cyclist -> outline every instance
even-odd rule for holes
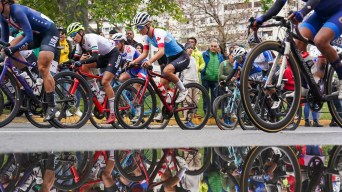
[[[185,50],[181,47],[170,33],[164,30],[152,27],[152,22],[149,14],[145,12],[140,12],[135,15],[133,22],[137,29],[143,37],[143,52],[138,58],[133,61],[133,63],[140,63],[143,59],[147,58],[149,50],[149,43],[158,48],[158,52],[146,62],[143,62],[143,66],[146,68],[151,65],[165,54],[168,60],[168,63],[163,70],[163,74],[175,84],[179,89],[179,94],[176,103],[184,101],[188,93],[188,91],[178,77],[174,73],[182,71],[189,66],[190,59]],[[161,83],[167,91],[169,82],[165,79],[161,78]]]
[[[133,46],[129,45],[126,44],[127,40],[125,35],[121,33],[117,33],[113,35],[112,39],[115,43],[116,46],[119,50],[121,54],[123,63],[131,62],[132,61],[136,59],[140,56],[140,54]],[[135,67],[126,72],[122,73],[119,78],[119,82],[123,82],[129,79],[138,76],[136,77],[142,78],[146,78],[146,70],[140,67]]]
[[[59,33],[53,21],[41,13],[22,5],[16,4],[14,0],[1,0],[0,11],[1,9],[1,40],[7,42],[9,39],[9,25],[10,25],[24,32],[23,34],[18,36],[10,42],[11,46],[4,49],[5,54],[9,56],[13,55],[22,60],[25,59],[20,55],[19,51],[41,47],[38,57],[38,69],[42,77],[44,84],[44,88],[46,92],[46,101],[48,105],[45,116],[44,121],[48,121],[54,118],[56,111],[55,106],[56,106],[54,97],[55,83],[53,78],[50,73],[50,67],[53,60],[58,62],[60,53],[57,49],[59,42]],[[14,62],[16,66],[24,70],[25,65],[15,62]]]
[[[321,52],[325,56],[337,73],[340,82],[338,99],[342,99],[342,64],[340,60],[336,51],[331,45],[330,42],[337,38],[341,35],[342,31],[342,23],[341,19],[342,15],[342,1],[330,0],[302,0],[306,2],[306,4],[301,10],[293,12],[288,18],[294,18],[297,22],[302,22],[305,15],[306,15],[314,9],[314,13],[301,24],[300,29],[300,33],[305,37],[309,39],[314,41],[317,47]],[[257,18],[254,24],[255,27],[257,27],[265,21],[269,20],[274,15],[278,14],[287,1],[288,0],[276,0],[273,6],[263,15]],[[297,41],[298,48],[302,51],[306,51],[306,44],[301,41]]]
[[[78,22],[75,22],[70,24],[67,28],[67,34],[75,41],[76,45],[76,49],[74,57],[75,61],[75,66],[82,66],[82,71],[89,74],[92,73],[90,68],[106,68],[101,82],[109,99],[110,113],[106,123],[110,124],[114,122],[115,118],[114,109],[114,93],[112,88],[110,84],[122,62],[122,58],[120,52],[115,46],[114,42],[102,36],[91,33],[86,35],[84,26]],[[83,60],[78,60],[82,55],[83,51],[88,51],[92,53],[91,57],[87,59]],[[91,79],[91,84],[99,94],[99,89],[97,84],[96,79]]]

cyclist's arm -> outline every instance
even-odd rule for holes
[[[97,61],[99,57],[99,53],[98,44],[96,40],[94,39],[88,39],[88,41],[91,47],[92,51],[91,57],[87,59],[81,61],[80,60],[81,64],[86,64],[93,63]]]
[[[151,58],[150,58],[148,62],[152,63],[151,64],[161,58],[165,53],[165,39],[167,36],[167,35],[166,31],[159,29],[157,31],[157,28],[154,32],[154,36],[156,37],[157,47],[158,45],[158,50],[156,54]]]
[[[265,14],[261,16],[263,22],[268,20],[272,18],[274,16],[278,14],[286,3],[287,0],[276,0],[276,1],[273,5]]]
[[[303,16],[307,15],[307,14],[317,7],[320,2],[320,0],[308,0],[305,6],[302,8],[300,12],[304,15]]]
[[[135,60],[131,63],[140,63],[145,59],[147,58],[149,51],[149,43],[147,39],[147,35],[146,34],[143,38],[143,51],[139,56],[138,58],[134,59]]]
[[[269,51],[264,51],[263,54],[265,59],[268,64],[274,63],[273,62],[273,57],[271,52]]]
[[[236,61],[234,62],[233,71],[227,76],[226,81],[230,81],[232,78],[233,77],[234,77],[239,69],[239,65]]]
[[[2,17],[1,18],[1,40],[5,42],[8,42],[9,40],[9,26],[6,20]]]
[[[152,63],[156,61],[162,57],[164,55],[165,51],[164,52],[165,48],[163,47],[158,47],[158,50],[156,54],[155,53],[153,57],[149,59],[149,62]]]
[[[24,38],[16,45],[12,48],[12,52],[16,52],[26,47],[28,44],[29,43],[33,42],[33,34],[32,29],[26,14],[25,15],[24,11],[17,9],[14,14],[20,26],[21,26],[24,33]]]

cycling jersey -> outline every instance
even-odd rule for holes
[[[13,53],[19,50],[26,46],[34,40],[34,34],[43,34],[49,31],[52,25],[54,25],[53,21],[43,14],[23,5],[15,4],[10,4],[10,14],[9,18],[1,17],[1,29],[2,33],[1,40],[8,42],[9,32],[9,25],[10,25],[24,32],[24,38],[16,45],[12,49]],[[58,35],[53,34],[53,39],[49,42],[50,46],[55,47],[57,46],[59,37],[59,32]]]
[[[92,34],[85,34],[83,37],[84,41],[81,48],[80,44],[76,44],[76,47],[75,56],[78,57],[82,55],[83,51],[84,50],[88,52],[97,53],[101,55],[105,55],[112,51],[115,47],[115,45],[114,41],[112,41],[102,36],[96,34],[90,33]]]
[[[259,66],[263,71],[267,71],[269,68],[269,63],[273,61],[273,57],[270,51],[266,51],[262,53],[263,54],[258,55],[258,57],[254,60],[255,64]]]
[[[140,56],[140,54],[133,46],[129,45],[124,45],[124,52],[122,54],[122,58],[124,63],[126,62],[130,62],[136,59]]]
[[[168,57],[177,55],[184,51],[177,42],[172,35],[168,32],[161,29],[155,29],[152,31],[153,37],[152,39],[146,35],[143,37],[143,41],[144,49],[148,50],[149,48],[149,43],[151,43],[154,47],[158,47],[159,48],[164,47],[165,49],[165,55]]]
[[[254,63],[253,66],[252,71],[251,69],[250,75],[251,75],[262,72],[262,71],[261,67],[260,67]],[[238,63],[236,60],[234,63],[233,69],[236,70],[243,67],[244,60],[242,63]]]

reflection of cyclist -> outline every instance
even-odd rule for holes
[[[179,164],[180,168],[176,175],[172,177],[171,171],[169,167],[167,166],[166,165],[166,169],[160,170],[159,173],[161,176],[162,181],[164,181],[164,182],[159,192],[189,192],[181,186],[179,187],[177,186],[185,175],[186,170],[188,170],[188,166],[184,159],[178,156],[176,157]]]
[[[109,99],[110,114],[106,122],[106,123],[110,124],[114,122],[115,117],[114,112],[114,93],[111,84],[111,82],[120,66],[122,61],[121,55],[119,51],[115,46],[113,42],[107,39],[102,36],[95,34],[85,34],[85,28],[79,22],[74,22],[67,27],[67,31],[68,35],[75,41],[76,45],[76,49],[74,59],[79,61],[74,62],[77,67],[82,65],[82,71],[85,73],[91,74],[91,68],[106,68],[101,82]],[[82,55],[83,51],[88,51],[92,53],[91,57],[87,59],[83,60],[79,60]],[[96,90],[99,94],[99,89],[97,84],[96,79],[91,79],[91,84]]]
[[[20,56],[19,51],[41,47],[38,58],[38,69],[42,77],[46,93],[46,99],[48,106],[45,116],[44,121],[48,121],[54,118],[56,112],[55,105],[55,100],[54,96],[55,84],[54,80],[50,73],[50,67],[53,60],[58,62],[60,53],[56,48],[59,44],[59,33],[54,23],[47,17],[41,13],[22,5],[17,4],[12,0],[1,0],[0,11],[1,9],[1,40],[8,42],[9,34],[9,25],[10,25],[24,32],[24,34],[20,35],[13,40],[10,47],[4,49],[5,55],[13,55],[24,61],[23,56]],[[25,65],[15,62],[18,67],[24,69]]]
[[[143,39],[143,43],[144,47],[143,52],[133,63],[140,63],[143,59],[147,58],[149,50],[149,43],[151,43],[154,47],[158,47],[158,52],[147,61],[143,63],[144,67],[148,67],[149,66],[160,58],[165,54],[168,59],[168,63],[163,70],[163,74],[173,82],[179,89],[179,94],[176,103],[182,102],[185,98],[188,93],[188,91],[178,77],[178,76],[173,73],[182,71],[188,67],[190,60],[187,54],[180,45],[179,45],[171,34],[161,29],[157,29],[153,28],[151,22],[150,15],[145,12],[137,13],[133,21],[141,35],[144,35]],[[161,82],[167,90],[169,82],[165,79],[161,78]]]
[[[337,38],[341,35],[342,31],[342,24],[341,20],[342,14],[342,1],[330,0],[302,0],[308,3],[300,10],[295,12],[290,15],[290,18],[295,18],[296,21],[302,22],[305,15],[314,10],[314,12],[309,18],[305,20],[300,27],[300,33],[305,37],[309,39],[314,41],[317,47],[329,61],[337,72],[340,82],[342,82],[342,64],[340,60],[336,51],[331,45],[330,43],[333,39]],[[256,19],[255,25],[261,25],[265,21],[269,20],[273,16],[280,12],[280,11],[287,1],[288,0],[277,0],[274,4],[265,14],[260,17]],[[307,45],[301,41],[297,41],[298,48],[302,51],[306,51]],[[339,90],[339,94],[338,98],[342,100],[342,83],[340,83]]]

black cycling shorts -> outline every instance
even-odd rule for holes
[[[119,188],[115,185],[117,184],[115,184],[110,187],[104,189],[105,192],[120,192]]]
[[[174,56],[171,56],[167,58],[168,62],[166,63],[173,65],[175,69],[175,73],[180,72],[187,68],[190,62],[190,58],[186,52],[184,51],[183,51],[178,54]]]
[[[49,51],[54,53],[54,61],[55,61],[59,62],[60,52],[61,51],[56,48],[59,46],[59,39],[60,35],[58,30],[55,24],[51,24],[50,28],[46,32],[37,34],[38,33],[33,33],[33,42],[28,44],[28,50],[34,49],[36,48],[40,48],[40,51]]]
[[[117,71],[122,64],[122,57],[118,49],[116,48],[115,48],[107,54],[102,56],[101,54],[99,57],[97,62],[97,68],[107,68],[104,70],[110,72],[115,75]]]

